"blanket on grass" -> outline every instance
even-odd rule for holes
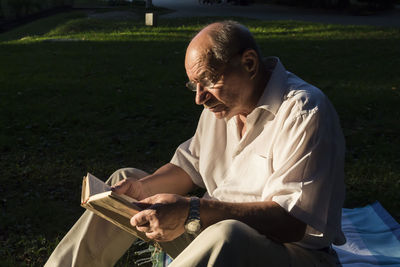
[[[338,255],[341,265],[345,267],[390,266],[400,266],[400,226],[382,206],[378,201],[365,207],[350,209],[343,209],[342,214],[342,228],[347,240],[346,244],[342,246],[333,246]]]
[[[346,244],[339,246],[333,246],[338,255],[341,267],[374,267],[381,266],[400,267],[400,226],[383,207],[378,201],[374,203],[360,208],[348,209],[344,208],[342,211],[342,228],[347,240]],[[172,260],[166,253],[159,253],[156,260],[153,259],[153,266],[161,267],[168,266]]]

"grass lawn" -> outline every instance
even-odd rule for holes
[[[152,171],[170,159],[178,145],[193,135],[201,108],[195,105],[193,94],[184,88],[186,77],[183,63],[186,45],[195,32],[214,19],[204,18],[160,20],[157,28],[144,27],[142,21],[132,20],[127,21],[88,19],[82,11],[58,15],[40,20],[0,35],[0,247],[0,266],[42,266],[54,247],[83,211],[79,205],[82,176],[89,172],[105,180],[117,168],[132,166]],[[251,29],[265,55],[276,55],[281,58],[287,69],[320,88],[330,97],[340,116],[347,143],[346,170],[347,197],[346,207],[360,206],[379,200],[396,219],[400,220],[400,39],[400,29],[353,26],[328,25],[291,21],[271,22],[237,19]],[[122,266],[133,259],[130,253],[118,263]]]

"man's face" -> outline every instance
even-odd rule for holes
[[[193,81],[196,86],[196,95],[195,100],[196,104],[201,105],[213,112],[218,119],[225,118],[229,119],[236,115],[246,113],[248,104],[248,99],[246,87],[247,86],[246,81],[248,74],[242,70],[240,63],[240,55],[238,55],[230,61],[228,66],[224,66],[219,70],[212,69],[199,51],[189,47],[186,54],[185,65],[186,70],[189,81]],[[210,82],[214,86],[209,86]]]

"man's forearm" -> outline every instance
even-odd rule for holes
[[[204,228],[223,220],[232,219],[238,220],[246,224],[255,229],[262,234],[275,241],[283,243],[299,241],[304,235],[306,225],[302,222],[288,214],[285,210],[276,203],[272,201],[244,203],[232,203],[201,199],[200,211],[201,221]]]
[[[233,203],[217,201],[213,200],[201,199],[200,212],[202,226],[205,228],[220,221],[228,219],[234,219],[245,223],[267,237],[275,241],[284,243],[299,241],[304,235],[306,225],[289,214],[281,207],[276,203],[272,201],[241,203]],[[195,185],[189,175],[182,169],[175,165],[168,163],[160,168],[153,174],[143,178],[140,182],[147,196],[152,196],[161,193],[167,193],[185,195],[194,189]]]
[[[169,163],[160,168],[155,172],[151,175],[147,176],[140,180],[142,184],[144,190],[148,196],[152,196],[159,193],[169,193],[182,195],[186,195],[195,188],[195,185],[190,177],[184,170],[177,166]]]

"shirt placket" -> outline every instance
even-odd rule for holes
[[[237,123],[235,120],[235,124],[236,130],[235,132],[237,137],[238,143],[236,147],[232,156],[233,158],[240,154],[246,146],[248,146],[252,141],[251,135],[255,125],[255,123],[260,114],[259,111],[260,110],[256,110],[247,116],[246,121],[246,130],[244,135],[240,139],[239,132],[237,127]]]

